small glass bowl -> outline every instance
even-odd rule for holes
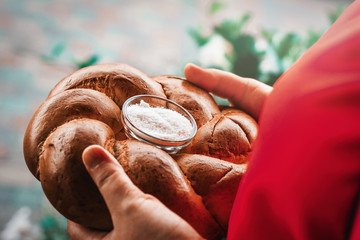
[[[197,126],[195,121],[191,114],[184,108],[178,104],[170,100],[161,97],[150,95],[136,95],[126,100],[122,107],[121,119],[124,126],[125,133],[128,138],[138,140],[155,146],[165,151],[170,154],[174,154],[183,148],[189,145],[195,135],[197,130]],[[150,135],[150,134],[143,131],[136,127],[131,121],[128,116],[127,110],[128,106],[136,104],[140,104],[141,100],[142,100],[150,105],[150,107],[162,107],[176,111],[189,120],[192,126],[192,130],[190,136],[183,139],[169,140]]]

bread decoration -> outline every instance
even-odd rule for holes
[[[117,159],[133,182],[143,191],[156,197],[170,209],[186,220],[206,239],[218,239],[226,234],[231,209],[240,180],[246,169],[248,155],[257,133],[257,124],[250,116],[238,109],[218,106],[209,93],[180,77],[174,76],[162,76],[150,77],[136,68],[120,63],[94,65],[81,69],[64,78],[54,87],[45,101],[37,110],[30,121],[24,137],[24,155],[28,168],[41,183],[44,192],[51,203],[66,218],[88,227],[103,230],[110,230],[112,226],[111,218],[102,196],[83,165],[81,157],[84,149],[89,145],[96,144],[103,146]],[[149,94],[169,99],[179,104],[192,114],[196,122],[198,130],[192,142],[177,154],[171,155],[152,145],[132,139],[126,138],[120,117],[123,103],[129,98],[140,94]]]

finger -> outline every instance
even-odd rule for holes
[[[208,91],[212,92],[216,87],[219,83],[220,79],[214,77],[211,73],[200,67],[194,64],[190,63],[187,63],[184,69],[184,73],[187,80],[203,88]]]
[[[82,239],[94,240],[103,239],[108,233],[109,232],[96,231],[85,227],[69,220],[67,222],[67,228],[69,236],[72,240],[84,240]]]
[[[237,99],[241,99],[248,84],[249,84],[249,80],[247,78],[243,78],[231,73],[215,69],[204,69],[190,63],[185,66],[184,72],[186,79],[203,88],[208,91],[213,93],[218,96],[232,100]]]
[[[193,64],[187,64],[185,67],[184,72],[187,79],[192,82],[208,91],[213,93],[218,96],[229,99],[230,103],[242,109],[251,115],[256,119],[258,119],[265,100],[272,90],[272,87],[254,79],[241,77],[229,72],[213,69],[203,69]]]
[[[110,153],[100,146],[92,145],[85,149],[82,156],[84,164],[92,178],[97,186],[105,201],[110,211],[115,213],[119,211],[122,206],[127,206],[132,199],[136,198],[143,193],[134,185],[118,162]]]

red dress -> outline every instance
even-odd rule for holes
[[[265,103],[259,122],[259,134],[250,157],[248,170],[241,182],[230,220],[227,239],[243,239],[247,240],[282,239],[352,239],[360,240],[360,70],[360,0],[356,0],[351,5],[315,45],[306,52],[276,83],[273,91]]]

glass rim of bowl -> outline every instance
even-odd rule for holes
[[[121,118],[123,122],[126,134],[127,130],[126,127],[130,127],[132,132],[137,132],[144,136],[145,138],[136,135],[137,138],[142,138],[139,140],[145,140],[145,142],[152,143],[166,147],[169,146],[182,146],[184,147],[188,145],[194,137],[197,131],[197,125],[195,120],[193,116],[183,107],[179,104],[171,100],[161,97],[154,95],[149,95],[144,94],[140,95],[136,95],[129,98],[125,101],[122,107]],[[155,98],[172,104],[181,109],[187,116],[183,116],[190,120],[192,126],[192,130],[191,134],[187,137],[182,139],[172,140],[165,139],[158,137],[152,135],[148,133],[143,131],[134,125],[128,117],[127,112],[127,108],[129,103],[140,98]],[[179,113],[182,115],[184,114]]]

